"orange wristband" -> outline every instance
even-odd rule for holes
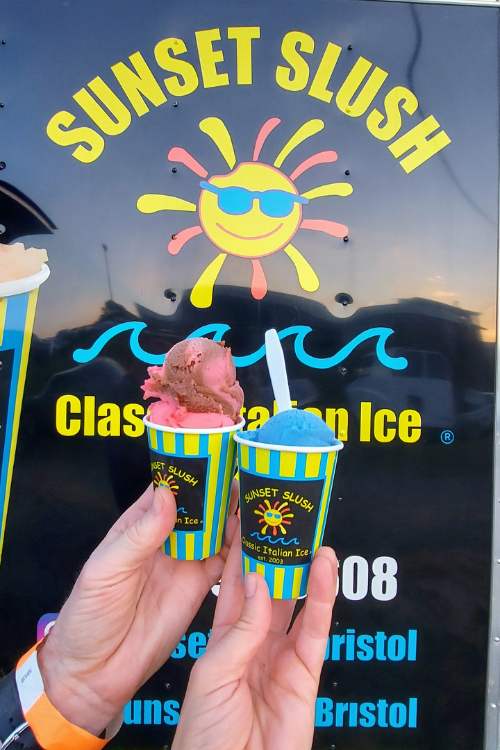
[[[38,665],[37,656],[37,650],[41,640],[19,660],[16,669],[16,681],[23,714],[38,744],[45,750],[99,750],[105,747],[109,739],[101,739],[66,720],[52,704],[47,697]]]

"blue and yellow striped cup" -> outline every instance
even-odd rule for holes
[[[263,444],[247,439],[245,431],[234,436],[238,446],[243,573],[258,572],[265,578],[272,597],[276,599],[298,599],[306,594],[309,569],[314,553],[322,543],[339,451],[343,448],[343,442],[337,441],[331,446],[314,448]]]
[[[0,484],[0,558],[2,553],[15,457],[23,396],[39,287],[48,277],[50,272],[47,265],[43,263],[41,271],[26,278],[0,283],[0,439],[1,461]]]
[[[177,519],[173,530],[165,543],[165,551],[171,558],[186,560],[201,560],[217,554],[221,550],[229,505],[232,482],[235,471],[236,453],[234,435],[244,424],[244,419],[236,425],[211,429],[193,429],[173,428],[152,423],[147,416],[143,419],[147,429],[153,482],[154,486],[168,486],[175,496],[177,505]]]

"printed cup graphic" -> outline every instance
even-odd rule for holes
[[[309,570],[313,555],[322,543],[339,451],[344,447],[340,440],[331,446],[314,448],[263,444],[246,439],[244,431],[234,436],[238,446],[243,573],[256,572],[264,576],[272,597],[276,599],[296,599],[306,595]]]
[[[0,283],[0,439],[1,461],[0,489],[1,525],[0,536],[0,557],[2,552],[15,456],[22,403],[39,286],[48,278],[50,272],[48,266],[44,264],[39,272],[25,278]]]
[[[232,483],[235,471],[236,451],[234,434],[243,427],[244,421],[232,426],[212,429],[191,429],[173,428],[155,424],[145,417],[144,422],[147,429],[153,483],[155,487],[163,485],[170,488],[175,497],[177,505],[177,519],[174,529],[164,544],[166,554],[176,559],[189,560],[200,560],[217,554],[221,549],[228,510]]]

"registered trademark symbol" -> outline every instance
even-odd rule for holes
[[[446,445],[449,445],[453,443],[455,439],[455,436],[452,430],[447,429],[442,431],[440,438],[442,443]]]

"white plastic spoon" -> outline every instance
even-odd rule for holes
[[[279,412],[290,410],[292,407],[288,380],[284,356],[280,340],[276,329],[271,329],[266,331],[265,336],[265,341],[266,359],[275,398]]]

